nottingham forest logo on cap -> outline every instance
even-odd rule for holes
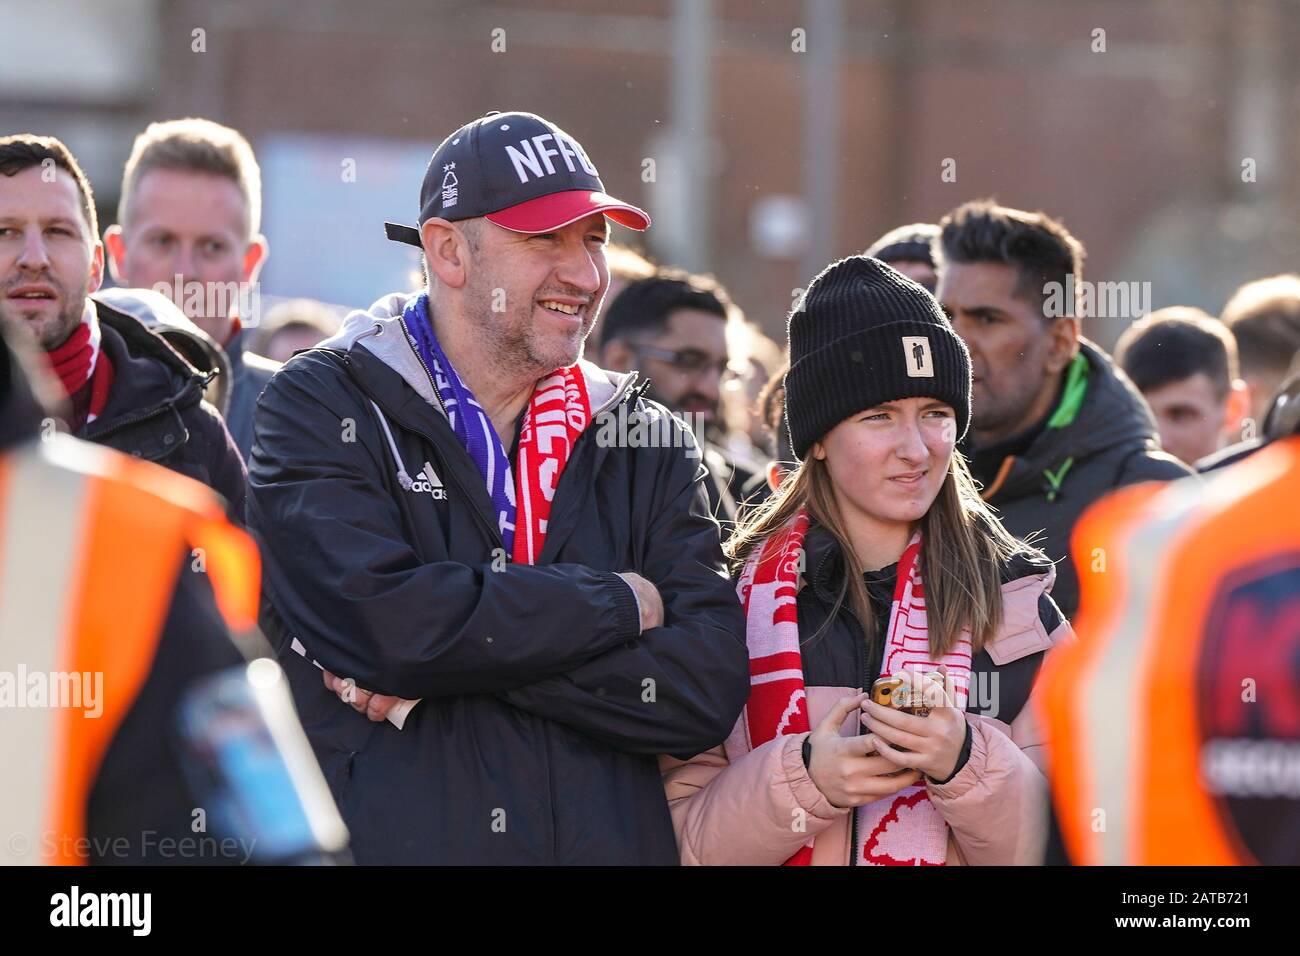
[[[443,166],[445,173],[441,186],[442,196],[442,208],[448,208],[456,205],[459,193],[459,181],[455,173],[456,163],[451,162]]]
[[[932,362],[930,344],[928,337],[922,336],[903,336],[901,340],[904,352],[905,365],[908,377],[934,377]]]

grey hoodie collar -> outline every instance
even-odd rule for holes
[[[356,310],[349,313],[335,335],[321,343],[318,347],[347,351],[355,346],[365,349],[393,370],[428,403],[441,412],[442,407],[436,396],[428,374],[407,335],[402,322],[403,311],[411,294],[396,292],[381,297],[366,310]],[[592,409],[593,417],[613,407],[622,399],[637,377],[637,372],[619,373],[603,369],[583,359],[578,363],[585,380]]]

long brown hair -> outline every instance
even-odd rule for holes
[[[1033,549],[1010,535],[980,496],[962,453],[954,448],[946,476],[936,498],[919,523],[923,539],[920,570],[923,577],[931,654],[938,658],[952,649],[966,626],[971,630],[973,647],[977,652],[996,632],[1002,623],[1001,567],[1017,553],[1033,553]],[[744,520],[724,545],[724,552],[737,574],[750,554],[774,532],[785,526],[804,507],[813,523],[822,525],[837,541],[845,562],[845,574],[827,624],[832,621],[847,598],[869,641],[873,636],[874,620],[861,566],[834,496],[832,479],[825,462],[809,454],[805,461],[785,478],[776,492]]]

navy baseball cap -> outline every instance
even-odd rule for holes
[[[651,218],[641,209],[607,194],[594,164],[574,138],[544,118],[528,112],[493,112],[457,129],[436,148],[421,187],[419,225],[433,217],[454,221],[483,217],[504,228],[521,233],[548,233],[598,212],[631,229],[645,230]],[[388,239],[421,247],[419,228],[385,222]]]

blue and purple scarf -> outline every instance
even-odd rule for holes
[[[534,564],[543,547],[554,489],[577,439],[590,420],[590,406],[584,378],[577,365],[557,370],[538,382],[525,413],[518,453],[520,467],[516,477],[507,451],[488,416],[448,360],[435,335],[429,314],[427,292],[408,301],[403,313],[403,322],[412,344],[432,377],[455,434],[476,464],[492,503],[505,550],[516,563]],[[521,502],[524,510],[523,534],[516,535],[517,502]]]

